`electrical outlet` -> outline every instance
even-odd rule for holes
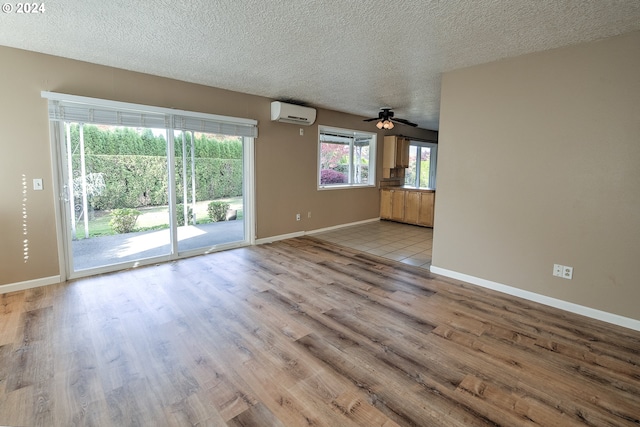
[[[308,218],[309,220],[312,216],[311,215],[311,211],[308,211],[307,219]]]
[[[553,271],[553,276],[560,277],[562,277],[563,273],[563,266],[558,264],[554,264]]]
[[[299,135],[302,136],[304,135],[304,128],[299,128]]]
[[[572,278],[573,271],[573,267],[568,266],[564,266],[562,272],[562,276],[563,278],[571,280]]]
[[[553,276],[559,277],[567,279],[572,279],[573,269],[573,267],[569,266],[565,266],[557,264],[554,264],[553,271]]]
[[[301,219],[301,215],[302,214],[298,213],[296,215],[296,221],[300,221]]]

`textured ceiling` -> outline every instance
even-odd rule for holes
[[[278,99],[293,99],[315,106],[366,116],[376,116],[380,106],[394,107],[397,116],[417,123],[423,128],[438,129],[441,72],[495,60],[640,30],[640,0],[405,0],[401,1],[299,0],[280,1],[258,0],[52,0],[44,2],[46,10],[41,14],[1,13],[0,18],[0,44],[65,57]]]

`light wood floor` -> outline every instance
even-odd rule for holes
[[[424,270],[310,238],[302,238],[246,248],[0,296],[0,425],[27,426],[163,426],[167,425],[240,426],[636,426],[640,421],[640,334],[480,288],[438,278]]]

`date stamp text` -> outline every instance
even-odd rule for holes
[[[44,3],[38,3],[34,2],[32,3],[3,3],[1,7],[3,13],[8,14],[14,13],[17,14],[42,14],[46,11]]]

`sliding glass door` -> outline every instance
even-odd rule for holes
[[[245,240],[244,209],[243,138],[238,136],[218,135],[209,133],[180,131],[175,133],[174,141],[176,165],[175,169],[178,252],[187,253],[224,244]]]
[[[121,269],[244,245],[252,242],[252,192],[253,138],[256,132],[254,121],[106,101],[48,93],[49,105],[58,194],[60,198],[60,231],[66,278],[76,277]]]
[[[69,267],[74,272],[129,262],[137,262],[144,259],[171,255],[168,165],[166,129],[138,128],[65,122],[63,126],[64,134],[61,156],[64,166],[64,175],[66,229]]]

